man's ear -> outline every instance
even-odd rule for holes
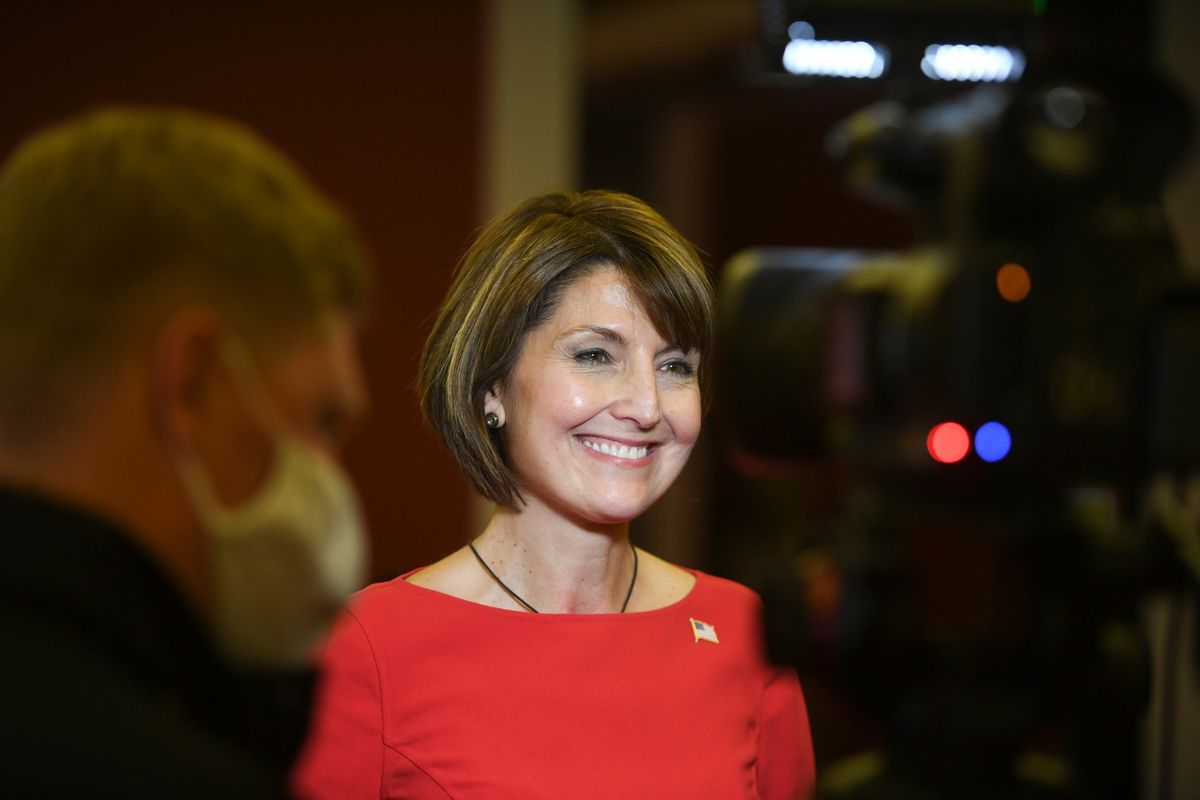
[[[173,445],[193,445],[212,411],[214,389],[222,374],[221,348],[223,339],[222,328],[215,312],[207,308],[198,307],[179,310],[167,318],[154,337],[150,354],[149,399],[150,411],[155,427],[167,442]]]
[[[496,384],[486,393],[484,401],[484,414],[491,413],[495,413],[499,421],[498,427],[503,427],[506,422],[506,417],[504,407],[502,385]]]

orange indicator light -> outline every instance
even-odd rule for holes
[[[1007,263],[999,269],[996,276],[996,283],[999,293],[1005,300],[1015,303],[1022,301],[1028,296],[1031,288],[1031,281],[1028,271],[1020,265],[1013,263]]]

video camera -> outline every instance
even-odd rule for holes
[[[823,523],[764,545],[751,577],[766,599],[769,648],[774,659],[826,674],[876,724],[888,758],[859,781],[826,782],[827,797],[1133,797],[1138,789],[1136,730],[1150,689],[1149,657],[1137,614],[1150,592],[1195,588],[1200,569],[1182,553],[1200,546],[1194,524],[1176,523],[1183,485],[1200,473],[1200,288],[1182,269],[1158,199],[1170,171],[1191,141],[1190,115],[1182,98],[1137,51],[1104,49],[1106,41],[1049,35],[1052,44],[1032,45],[1021,79],[918,106],[911,98],[877,102],[830,131],[827,145],[853,187],[917,215],[924,242],[908,251],[758,248],[729,261],[719,284],[719,426],[734,463],[753,475],[799,474],[843,498]],[[903,42],[875,48],[889,59],[921,50]],[[1096,27],[1065,13],[1048,30]],[[1028,30],[1047,38],[1045,20]],[[1046,778],[1046,753],[1059,772]]]

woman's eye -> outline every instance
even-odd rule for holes
[[[660,371],[679,377],[690,377],[695,373],[696,369],[689,361],[682,359],[673,359],[666,362],[660,366]]]
[[[586,365],[598,365],[610,363],[611,358],[608,352],[602,349],[595,348],[581,351],[574,354],[576,362]]]

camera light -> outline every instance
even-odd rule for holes
[[[968,431],[959,423],[949,421],[938,424],[931,429],[927,437],[927,449],[933,459],[942,463],[956,463],[962,460],[970,450],[970,437]]]
[[[1006,457],[1010,452],[1012,443],[1011,435],[1007,428],[1001,422],[989,421],[980,426],[976,433],[974,446],[976,452],[982,460],[991,463],[999,461]]]
[[[886,71],[889,54],[884,47],[863,41],[844,41],[798,38],[790,40],[785,48],[782,61],[784,67],[790,74],[853,78],[879,78]]]
[[[979,82],[1003,82],[1019,78],[1025,68],[1025,57],[1019,50],[998,46],[954,44],[950,45],[934,44],[927,47],[920,66],[925,75],[936,80]]]
[[[1031,279],[1028,272],[1023,266],[1013,263],[1004,264],[997,272],[996,277],[997,290],[1005,300],[1014,303],[1020,302],[1028,296],[1031,288]]]
[[[815,31],[812,25],[805,21],[798,20],[789,24],[787,31],[789,38],[793,40],[802,39],[810,40],[815,39]]]

